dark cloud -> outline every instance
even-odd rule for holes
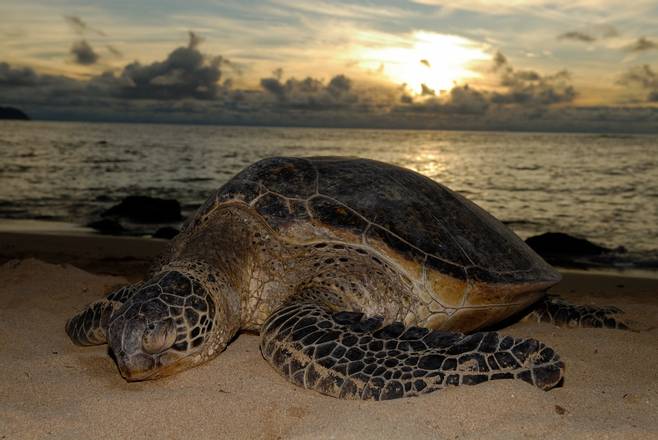
[[[655,131],[658,126],[658,107],[576,107],[569,104],[575,95],[567,72],[552,74],[514,68],[503,54],[499,53],[493,58],[494,74],[498,76],[498,88],[494,91],[480,90],[469,85],[460,85],[445,93],[435,92],[425,85],[420,96],[411,96],[405,92],[405,87],[364,80],[357,82],[343,74],[325,79],[310,77],[299,79],[288,77],[279,69],[253,89],[236,88],[225,78],[233,74],[230,61],[218,56],[209,56],[200,52],[200,39],[192,32],[187,45],[176,48],[162,60],[145,64],[133,61],[118,72],[108,71],[83,81],[56,75],[39,74],[32,69],[0,63],[0,95],[4,104],[22,108],[36,118],[160,122],[273,125],[453,129],[491,129],[565,131]],[[630,70],[620,81],[647,91],[647,100],[658,101],[658,81],[656,72],[647,65]]]
[[[98,29],[90,27],[84,20],[77,16],[65,16],[64,18],[67,22],[77,34],[82,35],[88,32],[91,32],[101,36],[107,36],[104,32]]]
[[[31,106],[57,106],[62,103],[68,101],[74,102],[86,99],[85,84],[86,83],[62,76],[37,74],[32,68],[15,68],[6,63],[0,63],[0,95],[3,101],[20,106],[26,105]]]
[[[188,47],[190,49],[197,49],[197,48],[203,41],[202,37],[199,36],[199,35],[192,31],[188,31],[189,40]]]
[[[9,87],[16,86],[33,86],[37,84],[40,79],[34,70],[30,68],[12,68],[7,62],[0,62],[0,86],[5,86]]]
[[[432,89],[425,84],[421,84],[421,96],[433,96],[436,94],[434,89]]]
[[[358,95],[352,92],[352,81],[344,75],[336,75],[326,85],[321,80],[310,77],[300,80],[291,78],[283,82],[278,78],[262,78],[260,84],[262,89],[275,98],[276,106],[280,108],[315,110],[332,110],[340,108],[350,107],[359,101]]]
[[[484,93],[470,87],[467,85],[454,87],[450,92],[450,99],[448,107],[452,112],[464,114],[482,114],[488,109],[489,103]]]
[[[600,39],[606,39],[618,37],[620,34],[618,30],[614,26],[607,24],[600,24],[598,25],[593,25],[588,27],[588,32],[578,31],[569,31],[561,34],[556,37],[560,40],[568,40],[585,43],[592,43]]]
[[[644,65],[640,66],[635,66],[625,73],[618,79],[617,83],[624,86],[637,87],[648,92],[646,99],[649,102],[658,102],[658,73],[653,70],[650,65]]]
[[[499,69],[505,65],[507,65],[508,61],[507,58],[500,52],[498,50],[494,56],[493,61],[494,66],[493,67],[494,71],[498,70]]]
[[[109,74],[99,79],[103,86],[113,89],[113,94],[122,98],[131,99],[174,100],[176,99],[191,98],[207,100],[216,98],[222,87],[219,83],[222,73],[221,68],[225,61],[222,57],[206,57],[198,49],[201,39],[194,33],[190,31],[188,45],[184,47],[178,47],[169,54],[165,60],[144,65],[136,61],[125,66],[119,75]]]
[[[627,47],[627,50],[634,52],[641,52],[658,49],[658,43],[649,39],[645,37],[640,37],[631,45]]]
[[[506,89],[500,92],[494,92],[491,96],[491,102],[497,104],[517,104],[524,105],[545,106],[560,103],[568,103],[574,100],[576,96],[576,90],[570,83],[570,73],[564,70],[552,75],[543,75],[531,70],[515,70],[504,56],[498,52],[493,61],[495,70],[500,74],[500,85]]]
[[[593,36],[582,32],[576,31],[571,31],[562,34],[558,36],[558,39],[563,40],[571,40],[580,42],[584,42],[588,43],[596,41],[596,38]]]
[[[87,31],[88,27],[86,23],[79,17],[75,16],[64,16],[65,20],[69,23],[75,32],[81,34]]]
[[[94,50],[89,43],[85,40],[80,40],[73,44],[70,50],[71,55],[73,55],[74,62],[81,65],[91,65],[95,64],[99,60],[99,56]]]
[[[489,103],[485,94],[467,85],[453,87],[446,97],[438,97],[432,94],[421,94],[421,98],[418,101],[407,95],[403,95],[401,101],[403,105],[395,108],[395,111],[402,112],[432,113],[439,114],[468,115],[477,115],[485,113],[489,107]]]
[[[337,96],[348,93],[352,87],[352,82],[349,78],[344,75],[340,74],[333,77],[330,81],[327,88],[330,94]]]
[[[643,65],[641,66],[636,66],[632,68],[627,72],[622,75],[618,82],[623,85],[630,84],[635,84],[639,85],[643,88],[652,89],[658,89],[658,73],[654,72],[650,65]]]
[[[437,95],[423,83],[420,97],[415,98],[403,93],[398,104],[395,108],[395,112],[443,115],[452,115],[460,118],[480,116],[492,120],[499,119],[503,115],[515,114],[518,118],[521,111],[523,121],[527,121],[543,117],[554,104],[570,103],[576,97],[576,91],[570,83],[569,72],[563,71],[550,75],[544,75],[531,70],[518,70],[512,67],[506,57],[498,51],[493,58],[493,72],[499,76],[499,89],[495,91],[484,91],[465,85],[453,87],[448,94]]]
[[[284,84],[281,83],[280,78],[263,78],[260,82],[261,87],[268,92],[280,99],[284,99],[285,95],[285,89]]]

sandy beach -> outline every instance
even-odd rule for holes
[[[127,383],[119,374],[105,346],[83,348],[72,345],[64,331],[64,321],[76,311],[118,285],[142,278],[149,260],[166,246],[166,241],[67,234],[1,232],[0,239],[0,367],[4,375],[0,389],[0,439],[47,438],[310,438],[417,438],[477,439],[482,438],[567,438],[590,439],[615,438],[658,438],[658,328],[658,279],[564,271],[564,281],[553,290],[572,302],[615,305],[625,310],[628,318],[651,329],[637,333],[602,329],[562,329],[546,324],[520,322],[502,330],[509,335],[534,337],[554,347],[567,365],[564,387],[545,392],[520,381],[497,381],[475,386],[455,387],[421,397],[384,402],[341,401],[293,386],[278,375],[260,356],[257,335],[241,334],[216,360],[173,377],[153,382]]]

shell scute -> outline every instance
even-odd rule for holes
[[[343,228],[348,229],[357,234],[362,233],[367,227],[367,221],[350,209],[332,199],[326,197],[318,196],[312,198],[308,203],[313,216],[315,218],[326,224],[332,225]]]
[[[263,186],[268,190],[274,192],[281,194],[289,198],[307,198],[313,195],[316,190],[317,173],[312,164],[307,159],[299,158],[287,158],[277,157],[259,161],[248,167],[238,174],[234,179],[254,182]]]
[[[291,211],[288,201],[282,197],[271,193],[267,193],[259,198],[254,205],[255,209],[273,226],[288,223],[294,220],[295,216]]]
[[[530,283],[548,287],[560,279],[559,274],[530,249],[523,241],[499,221],[469,200],[434,181],[411,170],[367,159],[328,157],[294,158],[277,157],[260,161],[248,167],[220,189],[216,199],[221,203],[232,198],[247,201],[260,197],[254,207],[272,227],[280,232],[295,231],[298,240],[303,234],[313,235],[320,226],[327,234],[334,230],[338,239],[360,241],[363,233],[367,231],[368,244],[408,267],[418,267],[418,272],[437,273],[437,278],[450,277],[463,283],[456,283],[450,296],[454,300],[464,289],[464,282],[481,285],[524,285]]]

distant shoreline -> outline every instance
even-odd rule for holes
[[[508,128],[493,129],[489,128],[472,128],[450,127],[435,128],[429,127],[395,127],[385,123],[380,126],[321,125],[303,124],[295,125],[285,124],[239,123],[235,121],[228,123],[166,120],[160,121],[134,118],[121,120],[99,120],[56,118],[42,118],[36,117],[28,120],[37,123],[43,122],[50,123],[66,123],[113,124],[148,125],[171,125],[197,127],[258,128],[279,128],[343,130],[406,131],[422,131],[480,133],[505,133],[510,134],[514,133],[541,134],[568,134],[623,136],[653,136],[658,135],[658,128],[654,131],[646,130],[647,131],[595,130],[585,131],[580,129],[540,130]],[[4,121],[0,117],[0,122]],[[4,119],[10,121],[13,119]]]

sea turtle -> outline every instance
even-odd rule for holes
[[[368,159],[335,157],[267,158],[247,167],[216,191],[186,224],[147,281],[124,287],[91,304],[67,322],[66,331],[77,345],[108,344],[122,375],[128,382],[164,377],[217,357],[239,330],[260,331],[262,355],[278,372],[293,383],[334,397],[381,400],[422,394],[454,385],[470,385],[496,379],[520,379],[547,390],[561,383],[565,366],[553,349],[534,339],[508,337],[486,329],[518,313],[529,313],[537,319],[573,325],[620,328],[624,325],[614,317],[618,309],[575,306],[546,295],[546,290],[560,280],[560,275],[510,230],[478,206],[440,184],[411,170]]]

